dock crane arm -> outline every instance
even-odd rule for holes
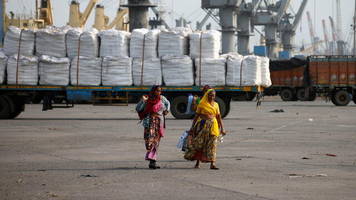
[[[308,0],[303,0],[303,1],[296,15],[295,16],[294,23],[293,21],[292,29],[295,31],[300,23],[302,17],[305,10],[306,6],[308,2]]]
[[[282,18],[285,14],[291,2],[291,0],[281,0],[281,4],[279,10],[278,8],[278,13],[276,19],[278,21],[275,21],[279,24]]]
[[[85,25],[92,11],[95,6],[100,0],[91,0],[87,6],[84,12],[83,13],[80,18],[81,24],[83,26]]]
[[[123,26],[125,14],[126,16],[128,13],[128,9],[119,9],[117,15],[113,21],[108,25],[108,29],[111,29],[115,26]],[[121,30],[123,28],[121,27],[116,27]]]

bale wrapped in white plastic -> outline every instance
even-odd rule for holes
[[[100,39],[101,37],[100,56],[103,57],[110,57],[125,58],[129,57],[129,43],[131,34],[128,32],[123,31],[119,31],[115,29],[109,29],[111,30],[106,30],[99,33]]]
[[[266,88],[271,86],[272,84],[270,70],[269,65],[270,67],[270,59],[267,57],[261,57],[261,85]]]
[[[52,85],[65,86],[69,85],[69,80],[70,60],[67,58],[60,58],[43,55],[39,59],[39,72],[40,82],[39,80],[40,85]]]
[[[226,76],[226,59],[224,58],[212,59],[214,58],[205,58],[201,60],[201,66],[200,63],[200,59],[196,59],[195,62],[196,73],[195,84],[199,86],[209,85],[212,86],[224,86],[226,83],[225,74]],[[201,71],[201,76],[200,74]]]
[[[189,35],[190,41],[190,55],[193,59],[202,57],[203,58],[219,58],[219,55],[221,47],[221,33],[217,31],[213,30],[210,31],[193,33]]]
[[[163,78],[165,85],[170,86],[190,86],[194,85],[194,78],[193,63],[192,59],[188,56],[164,56],[162,59],[162,68]]]
[[[132,32],[131,36],[130,47],[130,57],[135,58],[143,58],[141,57],[148,58],[157,58],[157,54],[158,36],[160,32],[160,30],[154,30],[140,29],[136,29]]]
[[[20,55],[29,56],[33,56],[34,52],[35,44],[35,33],[31,30],[22,30],[22,34],[20,29],[19,28],[12,26],[11,25],[6,33],[4,41],[4,53],[8,56],[13,56],[15,53],[17,56],[19,49],[20,51]],[[21,45],[20,42],[20,36],[21,38]]]
[[[162,75],[161,64],[160,59],[157,58],[145,59],[143,63],[141,58],[134,58],[132,67],[133,69],[133,81],[134,85],[139,86],[143,85],[146,86],[157,85],[161,85],[162,83]]]
[[[76,56],[78,56],[79,44],[80,46],[80,56],[87,57],[98,57],[99,46],[98,43],[98,35],[97,37],[98,32],[97,30],[93,28],[87,31],[83,31],[79,28],[74,28],[76,29],[71,29],[67,32],[66,39],[67,51],[68,57],[72,58]],[[80,45],[79,42],[79,37],[80,39]]]
[[[68,32],[68,27],[60,27],[62,28],[54,27],[48,27],[45,29],[41,29],[37,31],[36,36],[36,55],[40,56],[43,55],[47,55],[57,57],[66,57],[67,52],[66,41],[65,41],[67,30]]]
[[[7,61],[7,57],[2,50],[1,52],[0,50],[0,84],[3,84],[5,79],[5,73]]]
[[[252,56],[246,56],[244,57],[242,63],[240,57],[229,57],[227,61],[228,68],[229,70],[234,72],[230,81],[229,85],[232,86],[256,86],[261,85],[261,57],[250,55]]]
[[[91,58],[79,56],[79,63],[78,61],[78,57],[74,57],[71,62],[70,75],[71,85],[93,86],[97,86],[101,84],[101,59],[99,58]],[[79,71],[78,68],[78,64],[79,66]]]
[[[36,57],[32,57],[20,56],[18,61],[17,55],[9,57],[7,64],[7,82],[8,84],[29,85],[37,85],[38,83],[38,58]]]
[[[241,70],[241,66],[244,59],[245,58],[241,55],[234,54],[236,55],[228,55],[227,58],[227,69],[226,80],[226,84],[229,86],[239,86],[242,84]]]
[[[159,35],[158,51],[159,57],[168,56],[179,56],[188,55],[188,35],[190,32],[186,29],[177,29],[173,31],[162,31]]]
[[[132,59],[127,57],[128,58],[126,58],[105,57],[104,59],[103,57],[102,70],[102,84],[105,86],[130,86],[133,84],[132,75]]]

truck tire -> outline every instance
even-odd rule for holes
[[[333,95],[331,99],[331,101],[332,101],[334,105],[339,106],[346,106],[350,103],[351,99],[351,96],[347,91],[343,90],[338,90],[340,91],[336,91]]]
[[[315,101],[317,97],[317,95],[315,91],[311,91],[309,94],[308,101]]]
[[[13,95],[11,99],[12,101],[14,106],[14,110],[12,111],[10,115],[10,119],[13,119],[19,116],[25,109],[25,101],[19,97],[14,96]]]
[[[300,88],[302,89],[298,89],[297,92],[296,96],[298,100],[303,101],[307,101],[309,100],[309,96],[308,93],[305,88]]]
[[[230,110],[230,101],[225,101],[221,98],[217,96],[215,99],[215,100],[219,105],[220,113],[222,118],[224,118],[229,114]]]
[[[296,97],[292,90],[290,89],[283,89],[280,93],[281,99],[284,101],[294,101]]]
[[[186,112],[188,104],[188,97],[186,96],[176,96],[178,97],[174,97],[171,106],[171,112],[173,116],[177,119],[190,119],[195,115],[193,114],[186,114]]]
[[[0,119],[11,119],[11,114],[14,110],[14,105],[9,97],[5,95],[0,95]]]
[[[353,101],[356,105],[356,94],[355,93],[353,97]]]

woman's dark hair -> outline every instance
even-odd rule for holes
[[[158,88],[162,88],[161,87],[160,85],[156,85],[151,88],[151,92],[155,92]]]

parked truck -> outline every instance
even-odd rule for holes
[[[123,87],[105,86],[37,86],[15,85],[0,85],[0,119],[13,119],[20,115],[25,109],[25,104],[28,102],[35,101],[42,102],[43,106],[43,111],[49,110],[55,108],[72,108],[76,103],[89,102],[98,105],[128,105],[130,99],[139,99],[143,94],[147,94],[150,89],[148,86],[127,86]],[[201,87],[197,86],[179,87],[167,87],[163,86],[164,95],[171,101],[171,112],[174,117],[178,119],[187,119],[191,118],[193,114],[189,112],[188,103],[188,95],[201,95]],[[230,110],[231,98],[259,93],[262,89],[259,87],[223,87],[215,87],[217,94],[216,100],[219,104],[222,117],[227,117]]]
[[[317,96],[324,96],[328,98],[337,106],[346,106],[353,100],[356,104],[356,57],[352,56],[310,56],[304,59],[293,58],[289,60],[275,61],[271,61],[270,66],[272,85],[273,86],[265,90],[265,95],[279,95],[283,101],[314,101]]]

